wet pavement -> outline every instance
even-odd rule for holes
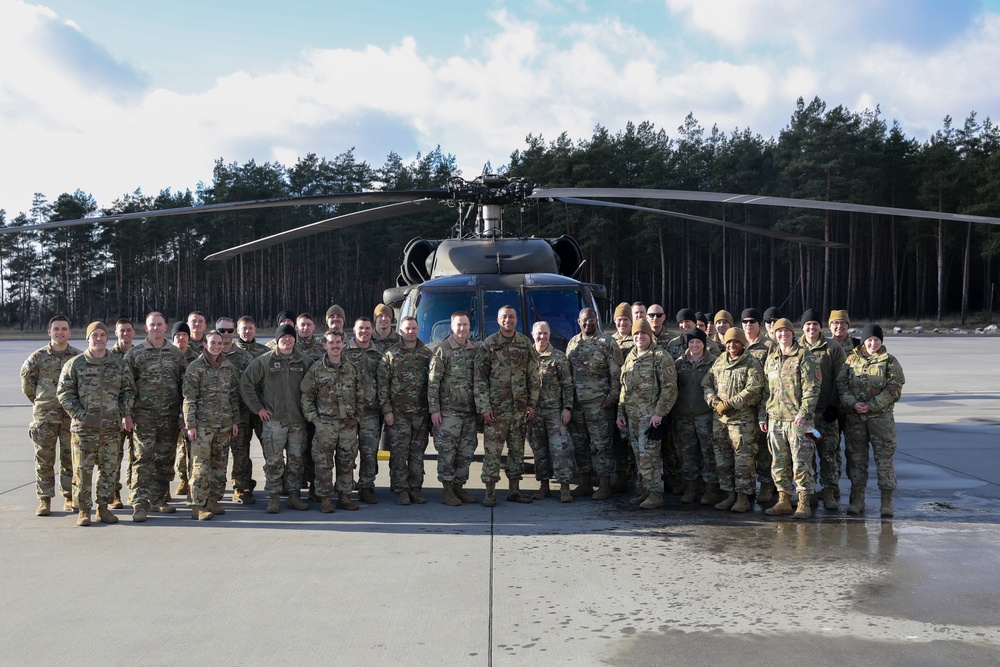
[[[15,380],[20,363],[39,343],[0,341],[0,372],[12,380],[0,387],[0,556],[5,604],[0,609],[4,640],[0,664],[106,663],[111,660],[164,666],[194,659],[219,664],[331,662],[463,665],[601,664],[828,665],[1000,665],[1000,510],[1000,397],[998,337],[888,337],[886,344],[902,363],[908,381],[896,413],[898,429],[896,517],[878,518],[878,495],[872,470],[864,518],[819,510],[809,521],[767,517],[758,508],[745,516],[669,501],[663,510],[643,511],[628,504],[623,494],[606,503],[584,500],[566,506],[553,499],[520,506],[502,501],[492,511],[477,505],[443,507],[431,459],[427,460],[428,505],[397,507],[387,489],[385,463],[379,479],[380,503],[355,512],[264,514],[262,503],[248,507],[224,503],[228,513],[210,522],[192,522],[184,510],[136,526],[122,510],[119,525],[78,528],[68,513],[36,519],[30,444],[25,430],[31,414]],[[482,497],[476,465],[469,488]]]

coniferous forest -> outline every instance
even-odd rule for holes
[[[880,215],[704,203],[644,201],[648,205],[850,244],[850,249],[818,249],[710,225],[625,210],[543,203],[524,209],[524,234],[549,238],[568,233],[580,242],[586,262],[582,280],[607,285],[610,302],[641,300],[662,303],[670,314],[683,306],[710,312],[776,305],[794,318],[806,308],[848,308],[855,321],[901,319],[990,321],[998,301],[1000,226],[912,219]],[[55,313],[66,313],[77,327],[94,319],[141,318],[152,309],[176,319],[197,308],[212,318],[248,314],[269,325],[279,310],[324,312],[331,303],[342,304],[350,317],[371,312],[385,288],[395,286],[404,247],[411,238],[447,238],[457,217],[449,210],[328,232],[217,262],[203,261],[208,254],[287,229],[358,209],[359,205],[282,207],[0,235],[0,326],[37,330]],[[926,142],[908,138],[897,123],[888,124],[877,109],[858,112],[800,98],[786,127],[773,139],[745,130],[706,129],[691,114],[673,134],[644,121],[617,131],[598,126],[589,138],[529,136],[497,172],[532,178],[540,186],[684,189],[815,199],[1000,217],[1000,129],[973,112],[960,124],[948,117]],[[101,209],[86,192],[62,193],[53,200],[37,193],[32,210],[13,216],[0,210],[0,223],[12,227],[80,217],[245,200],[379,189],[441,188],[456,171],[456,156],[439,148],[407,164],[394,152],[378,167],[356,159],[352,148],[331,158],[310,154],[291,164],[216,161],[211,182],[184,192],[128,193]],[[508,214],[507,232],[520,228],[519,213]]]

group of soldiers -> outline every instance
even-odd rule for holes
[[[809,309],[802,316],[803,335],[796,342],[792,323],[774,310],[744,310],[739,325],[724,309],[710,319],[685,307],[677,313],[678,335],[666,334],[663,307],[638,303],[617,306],[612,336],[599,330],[597,313],[588,308],[579,312],[579,331],[563,352],[552,346],[550,325],[537,320],[529,337],[519,332],[517,308],[504,305],[497,314],[498,331],[481,342],[470,341],[470,314],[456,311],[450,318],[450,335],[428,347],[418,337],[418,321],[404,316],[394,330],[392,309],[382,304],[345,332],[346,311],[335,304],[326,311],[326,332],[317,339],[313,315],[282,312],[272,341],[258,342],[253,318],[220,318],[209,332],[205,315],[195,310],[168,335],[165,316],[153,311],[145,319],[146,340],[134,344],[135,324],[124,318],[114,324],[115,345],[108,349],[110,330],[100,321],[88,325],[84,352],[69,346],[70,322],[60,315],[48,322],[49,344],[33,353],[22,366],[22,389],[34,406],[29,434],[35,446],[37,515],[51,514],[57,453],[64,510],[78,513],[77,525],[90,525],[95,495],[99,521],[115,524],[124,502],[121,478],[123,464],[133,522],[145,522],[150,512],[175,513],[170,487],[176,469],[180,478],[175,494],[186,499],[193,519],[208,520],[221,513],[231,453],[233,502],[255,504],[251,438],[256,435],[263,451],[267,513],[280,513],[282,495],[289,509],[308,510],[310,498],[326,513],[359,509],[358,502],[374,504],[380,436],[388,437],[390,485],[398,504],[424,503],[424,454],[433,433],[443,502],[449,506],[478,502],[466,489],[479,429],[483,430],[483,506],[495,507],[504,451],[508,502],[527,503],[551,496],[553,479],[563,503],[585,495],[604,501],[636,484],[631,502],[645,509],[663,506],[665,484],[685,503],[696,502],[738,512],[774,502],[765,512],[809,517],[817,471],[826,510],[838,509],[842,432],[852,493],[848,513],[863,513],[869,442],[874,450],[884,517],[892,515],[894,428],[892,409],[904,382],[901,367],[882,345],[882,328],[868,324],[859,340],[850,337],[847,312],[830,313],[831,338],[823,336],[818,312]],[[538,488],[532,493],[521,490],[526,440],[532,451]]]

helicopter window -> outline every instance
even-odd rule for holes
[[[477,299],[475,291],[429,292],[424,291],[419,295],[416,310],[420,339],[428,344],[442,340],[450,334],[450,319],[452,314],[457,311],[464,311],[470,314],[470,338],[474,339],[478,338],[477,305]]]
[[[517,311],[518,321],[518,330],[523,330],[521,307],[521,300],[519,292],[514,290],[504,291],[484,291],[484,326],[485,330],[484,337],[500,331],[497,319],[500,308],[511,305]]]
[[[529,326],[533,326],[534,322],[542,320],[549,322],[551,330],[551,341],[554,346],[560,349],[565,349],[568,340],[581,331],[577,322],[580,310],[588,306],[579,290],[573,289],[532,289],[527,291],[527,296],[529,312]]]

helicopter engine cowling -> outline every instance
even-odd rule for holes
[[[557,257],[559,274],[569,277],[574,277],[583,263],[583,258],[582,251],[578,243],[574,238],[564,235],[549,241]]]
[[[415,238],[408,243],[404,250],[404,255],[401,267],[401,276],[407,285],[415,285],[424,282],[430,278],[434,255],[439,243],[438,241]]]

